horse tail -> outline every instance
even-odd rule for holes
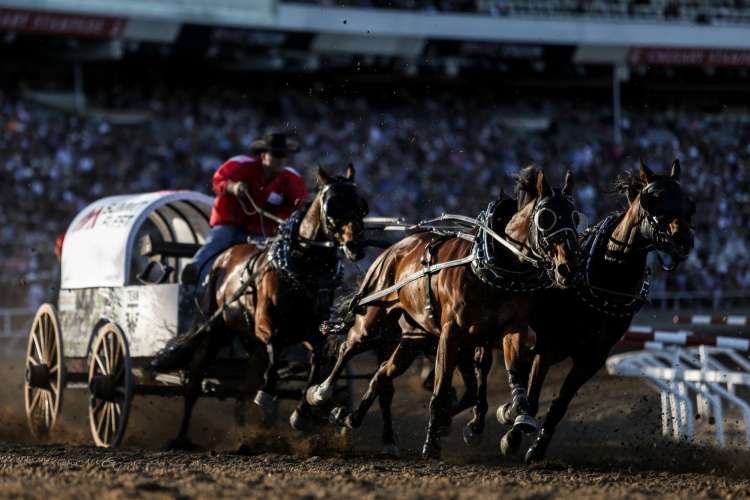
[[[380,275],[389,251],[387,250],[378,256],[370,267],[361,281],[358,287],[338,297],[334,305],[334,310],[329,320],[323,322],[320,327],[320,331],[324,336],[335,335],[343,335],[353,326],[358,310],[358,303],[364,297],[367,292],[371,291],[376,284],[377,279]]]

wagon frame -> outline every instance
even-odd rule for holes
[[[73,220],[66,233],[62,251],[60,294],[56,305],[47,303],[39,307],[29,333],[25,363],[24,397],[28,423],[33,435],[39,438],[48,437],[61,412],[65,388],[88,390],[88,415],[93,441],[99,447],[116,447],[121,443],[126,431],[132,400],[135,395],[178,396],[183,394],[183,373],[152,374],[146,367],[154,355],[173,337],[187,332],[196,311],[195,286],[179,283],[180,270],[187,264],[208,235],[212,198],[193,191],[163,191],[103,198],[84,208]],[[203,384],[203,395],[222,398],[241,397],[249,359],[237,341],[223,348],[219,361],[213,364]],[[305,381],[308,366],[304,363],[289,363],[280,374],[284,382]],[[276,395],[281,398],[298,399],[302,390],[282,389]]]

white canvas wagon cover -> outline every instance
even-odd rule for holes
[[[138,232],[147,220],[154,224],[165,241],[181,243],[202,243],[208,231],[208,219],[213,199],[201,193],[190,191],[161,191],[157,192],[115,196],[100,199],[89,205],[74,218],[65,235],[62,252],[61,289],[69,289],[124,286],[128,284]]]

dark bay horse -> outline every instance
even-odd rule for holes
[[[201,384],[208,368],[229,335],[237,335],[250,355],[259,348],[267,352],[267,363],[262,386],[255,396],[255,403],[267,410],[273,403],[279,357],[284,349],[294,344],[302,343],[313,353],[308,385],[316,380],[325,340],[319,331],[319,324],[329,317],[334,291],[339,284],[341,274],[339,248],[352,261],[363,258],[364,218],[369,210],[354,181],[354,169],[350,164],[344,177],[330,176],[321,169],[317,173],[319,189],[313,198],[295,213],[280,227],[279,236],[265,250],[250,244],[234,246],[222,253],[212,265],[201,308],[205,317],[213,315],[214,319],[209,328],[178,337],[158,354],[151,366],[157,371],[168,371],[188,364],[184,414],[175,445],[186,443],[192,409],[201,392]],[[293,427],[302,428],[311,409],[302,399],[289,420]]]
[[[626,211],[607,217],[583,235],[581,245],[583,252],[581,267],[583,278],[578,286],[568,290],[548,290],[532,309],[530,324],[537,336],[530,379],[528,397],[532,412],[536,415],[542,386],[549,367],[569,357],[573,364],[550,408],[536,439],[526,453],[525,460],[529,463],[543,459],[554,432],[579,388],[604,366],[610,351],[628,329],[633,317],[645,301],[648,287],[647,254],[654,249],[670,254],[673,269],[687,257],[693,246],[693,231],[690,224],[696,206],[680,185],[680,163],[675,159],[669,175],[655,175],[642,161],[639,174],[622,176],[616,183],[616,189],[627,196],[629,206]],[[506,436],[516,450],[520,445],[522,435],[511,428]],[[498,419],[504,421],[501,408],[498,412]]]
[[[473,367],[475,348],[502,340],[511,387],[516,388],[515,397],[525,400],[525,381],[516,378],[520,347],[525,345],[529,318],[529,295],[518,282],[509,288],[499,288],[486,283],[466,264],[442,269],[430,278],[416,280],[370,304],[354,308],[346,340],[341,344],[337,361],[328,377],[320,384],[307,390],[307,399],[310,404],[317,405],[330,398],[336,380],[346,362],[354,355],[394,339],[400,340],[387,362],[377,371],[359,408],[351,415],[342,415],[342,409],[335,409],[334,417],[353,427],[358,425],[376,396],[381,395],[381,409],[389,408],[393,393],[392,379],[402,373],[422,350],[425,339],[437,339],[436,371],[427,436],[423,451],[424,457],[438,457],[440,453],[439,437],[450,425],[450,394],[452,374],[456,365]],[[533,255],[543,267],[531,273],[547,276],[547,270],[557,286],[566,287],[572,284],[577,248],[574,214],[576,210],[569,198],[572,190],[572,177],[568,174],[564,189],[551,189],[542,172],[529,166],[519,177],[527,195],[519,200],[520,209],[505,227],[505,234],[521,248],[526,256]],[[388,288],[406,277],[423,270],[427,262],[443,263],[472,257],[473,242],[459,237],[442,238],[431,231],[410,236],[393,245],[379,256],[369,269],[358,292],[359,297]],[[514,424],[521,429],[536,430],[536,422],[524,411],[525,405],[520,405]],[[505,268],[519,264],[519,257],[509,252],[500,260]],[[483,426],[483,415],[477,418]]]

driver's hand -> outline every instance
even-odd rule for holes
[[[228,192],[236,197],[244,196],[247,192],[247,184],[242,181],[238,182],[232,182],[228,184],[227,189]]]

